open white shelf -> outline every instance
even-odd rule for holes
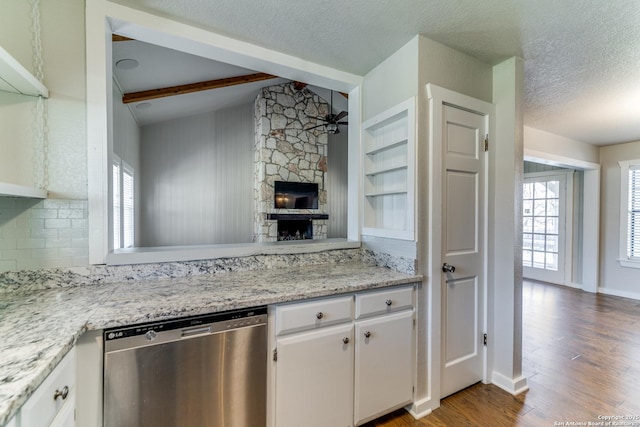
[[[415,202],[415,98],[411,98],[363,123],[364,153],[364,213],[362,234],[380,237],[408,240],[415,240],[414,210]]]
[[[30,96],[41,96],[45,98],[49,98],[49,92],[47,88],[13,57],[7,51],[0,47],[0,90]]]
[[[19,197],[30,198],[43,199],[47,197],[47,191],[38,188],[8,183],[0,182],[0,196],[9,197]]]

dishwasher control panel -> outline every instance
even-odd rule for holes
[[[184,318],[175,319],[159,322],[152,322],[136,325],[106,329],[103,335],[105,342],[132,337],[143,336],[149,341],[154,341],[159,334],[166,331],[183,330],[183,336],[190,335],[194,335],[190,332],[201,331],[209,333],[217,331],[234,329],[244,327],[258,325],[266,323],[267,306],[262,307],[220,312]]]

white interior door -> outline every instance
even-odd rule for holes
[[[570,282],[566,268],[568,259],[567,254],[567,244],[570,240],[570,229],[567,225],[568,217],[567,213],[570,209],[568,173],[540,173],[525,176],[523,187],[523,273],[526,278],[559,284],[566,284]]]
[[[443,106],[443,155],[442,258],[443,264],[442,283],[442,362],[441,397],[445,397],[483,379],[484,352],[483,347],[483,308],[485,255],[484,251],[485,207],[485,162],[484,139],[487,132],[487,117],[449,106]],[[456,271],[444,272],[446,266],[453,266]]]

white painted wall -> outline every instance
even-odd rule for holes
[[[527,389],[526,380],[522,375],[522,206],[524,70],[523,60],[512,58],[493,67],[493,102],[495,106],[496,125],[490,142],[489,199],[489,249],[488,296],[489,372],[493,383],[514,394]]]
[[[41,2],[41,20],[45,83],[51,93],[48,101],[49,151],[49,185],[50,197],[75,199],[86,198],[86,139],[84,57],[84,0],[49,0]],[[34,100],[10,98],[2,94],[0,98],[0,148],[3,154],[0,161],[0,181],[7,181],[27,185],[34,185],[31,165],[33,106]],[[29,70],[33,72],[30,2],[19,0],[7,0],[2,2],[2,11],[0,18],[0,44]]]
[[[617,162],[627,160],[640,159],[640,141],[622,144],[600,147],[600,160],[602,169],[601,182],[601,203],[600,207],[601,223],[600,237],[601,241],[600,264],[600,281],[598,291],[610,294],[640,299],[640,269],[620,266],[617,260],[619,255],[620,229],[620,169]]]
[[[22,221],[0,221],[0,270],[16,270],[87,265],[87,175],[86,122],[84,0],[43,0],[40,6],[45,83],[51,94],[46,103],[48,110],[48,181],[49,199],[39,202],[2,200],[3,207],[12,211],[11,218],[22,218]],[[33,186],[32,129],[34,99],[0,94],[0,180]],[[31,12],[30,2],[23,0],[3,0],[0,16],[0,44],[6,49],[28,70],[33,71],[32,59]]]
[[[254,116],[253,103],[241,106],[145,126],[142,129],[142,157],[141,246],[165,246],[240,243],[251,243],[253,234],[253,212]]]
[[[472,57],[423,36],[418,36],[419,48],[419,85],[420,91],[424,90],[424,86],[429,83],[469,96],[488,102],[492,102],[492,67]]]
[[[113,114],[114,126],[113,149],[114,153],[122,160],[134,169],[134,245],[138,245],[141,240],[141,229],[140,224],[141,214],[141,153],[141,133],[138,125],[128,106],[122,103],[122,93],[114,83],[113,88]]]
[[[329,216],[327,223],[327,238],[346,238],[348,227],[348,199],[347,195],[348,181],[348,134],[346,130],[339,133],[328,136],[326,185],[327,193],[327,212]]]
[[[545,153],[546,158],[550,160],[555,159],[557,163],[562,163],[564,159],[572,159],[572,165],[576,167],[576,161],[586,162],[595,164],[599,163],[599,152],[598,147],[593,145],[543,131],[529,127],[524,127],[524,141],[525,157],[535,157],[539,153]]]

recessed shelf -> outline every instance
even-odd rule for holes
[[[378,153],[384,151],[407,144],[407,139],[402,139],[402,140],[391,142],[366,151],[367,156],[368,155],[373,155]]]
[[[42,199],[47,198],[47,191],[38,188],[8,183],[0,182],[0,197],[18,197],[29,198]]]
[[[363,123],[364,153],[364,194],[366,199],[362,234],[372,236],[396,239],[415,240],[414,210],[415,204],[415,166],[412,160],[415,156],[415,98],[411,98],[368,120]]]
[[[407,194],[407,190],[392,190],[390,191],[370,192],[365,194],[366,197],[376,197],[383,196],[400,195]]]
[[[49,90],[11,55],[0,46],[0,90],[30,96],[41,96],[45,98],[49,97]]]
[[[368,172],[367,171],[366,176],[374,176],[386,173],[402,170],[406,170],[409,166],[405,164],[406,165],[402,165],[393,167],[384,168],[373,171]]]

